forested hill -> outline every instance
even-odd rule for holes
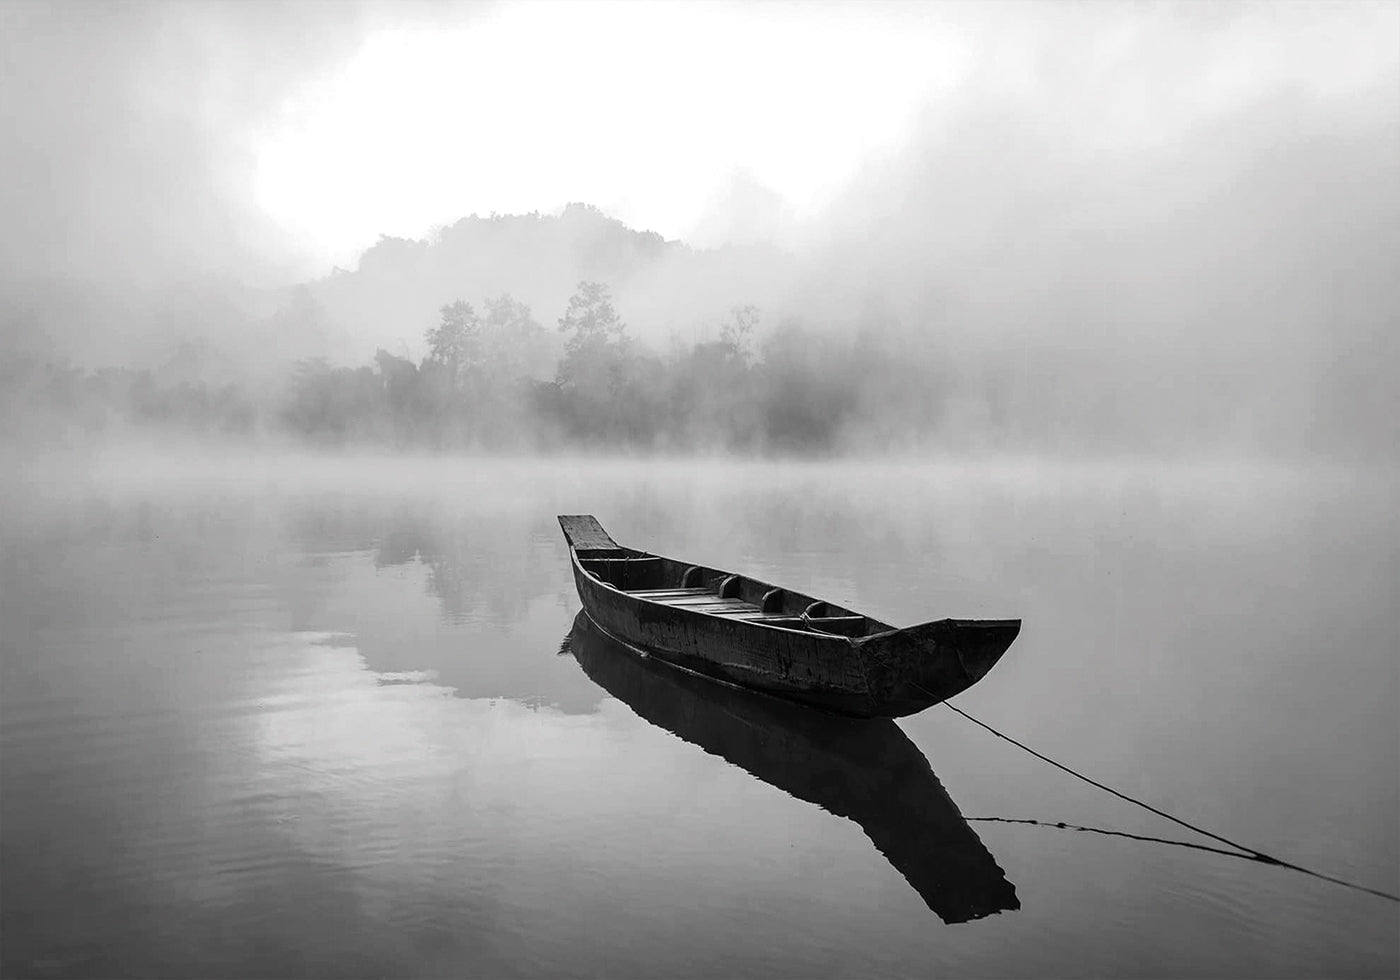
[[[1169,218],[1099,236],[1053,234],[1026,221],[998,225],[996,254],[919,251],[899,235],[925,213],[949,212],[947,188],[935,208],[900,201],[793,256],[774,248],[698,249],[632,228],[587,205],[571,205],[557,215],[469,216],[418,241],[384,237],[351,269],[276,291],[207,282],[140,294],[56,288],[0,291],[0,424],[40,438],[152,426],[247,438],[286,436],[322,445],[362,444],[407,449],[607,447],[821,453],[923,448],[1083,453],[1281,453],[1395,458],[1400,410],[1393,385],[1395,284],[1385,273],[1394,253],[1368,239],[1304,233],[1365,226],[1356,213],[1394,213],[1393,196],[1334,195],[1324,222],[1250,213],[1259,196],[1246,184],[1204,211],[1159,204]],[[1216,232],[1250,228],[1250,252]],[[1267,169],[1253,168],[1252,180],[1269,185]],[[1306,167],[1284,185],[1303,185]]]
[[[147,369],[175,380],[264,385],[284,379],[296,361],[318,357],[343,366],[369,362],[379,348],[416,360],[425,354],[424,333],[437,322],[441,307],[461,299],[475,304],[506,293],[528,306],[542,323],[553,326],[580,280],[606,282],[638,339],[664,346],[673,335],[692,340],[715,333],[718,323],[734,306],[755,305],[771,310],[795,278],[793,260],[774,248],[750,247],[699,250],[646,231],[637,231],[590,205],[571,204],[559,214],[469,216],[418,239],[383,237],[363,253],[356,265],[301,284],[261,289],[215,277],[152,288],[116,280],[104,282],[66,278],[7,280],[0,269],[0,357],[13,362],[50,362],[90,370],[109,368]]]
[[[605,282],[638,339],[663,345],[674,335],[690,341],[709,332],[736,306],[754,305],[771,310],[795,279],[794,262],[776,249],[746,246],[701,251],[651,232],[635,230],[588,204],[570,204],[559,214],[468,216],[419,240],[383,237],[363,254],[355,270],[341,270],[308,285],[306,297],[315,302],[303,312],[322,319],[319,327],[344,337],[343,347],[327,354],[335,359],[365,360],[380,347],[397,354],[421,355],[423,331],[436,322],[441,306],[461,299],[475,303],[505,293],[528,306],[542,322],[550,324],[561,315],[579,281]]]

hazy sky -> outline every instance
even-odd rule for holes
[[[1273,92],[1302,97],[1339,115],[1394,115],[1400,58],[1400,6],[1394,3],[911,5],[843,4],[256,4],[19,3],[0,0],[0,92],[4,273],[153,277],[209,273],[268,278],[314,275],[348,264],[381,233],[416,237],[469,213],[549,211],[575,200],[593,203],[634,226],[714,245],[728,237],[772,237],[791,245],[819,235],[826,211],[853,179],[940,135],[940,125],[984,104],[1038,111],[1061,151],[1085,164],[1153,152]]]

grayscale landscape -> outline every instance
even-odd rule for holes
[[[1400,5],[1391,2],[1166,4],[0,3],[0,977],[736,976],[1391,977],[1400,967]],[[594,514],[623,545],[784,586],[900,627],[944,619],[1022,621],[1006,655],[964,695],[897,719],[855,720],[716,684],[608,634],[590,619],[556,515]]]

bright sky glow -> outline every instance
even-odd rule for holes
[[[761,203],[757,232],[781,242],[828,203],[865,163],[894,154],[934,112],[978,111],[979,99],[1009,99],[1054,131],[1057,145],[1091,168],[1102,155],[1167,149],[1194,126],[1281,90],[1344,103],[1351,94],[1394,82],[1395,5],[1358,5],[1336,18],[1326,4],[1251,7],[886,4],[560,3],[463,8],[430,24],[421,18],[369,33],[357,53],[331,73],[290,92],[254,137],[256,203],[316,266],[350,265],[381,233],[415,238],[470,213],[553,211],[574,200],[593,204],[630,225],[704,245],[721,244],[738,175]]]
[[[344,69],[290,96],[258,147],[257,197],[262,207],[309,249],[345,265],[380,233],[415,236],[469,213],[549,211],[573,200],[595,204],[630,224],[676,237],[686,235],[742,169],[776,192],[793,215],[811,214],[870,155],[896,147],[931,90],[958,82],[971,64],[969,45],[950,30],[913,29],[911,17],[864,16],[860,8],[654,4],[595,6],[566,3],[512,6],[461,26],[401,28],[372,35]]]

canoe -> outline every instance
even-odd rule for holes
[[[939,781],[925,756],[892,720],[843,718],[745,690],[724,688],[692,673],[676,670],[606,635],[581,611],[564,645],[591,679],[646,721],[737,766],[791,796],[853,821],[944,923],[961,923],[1021,908],[1015,888]]]
[[[1020,620],[939,620],[900,629],[831,602],[730,572],[619,546],[592,515],[562,515],[558,518],[568,544],[575,582],[584,612],[604,632],[667,662],[721,682],[755,690],[833,712],[861,717],[900,717],[915,713],[959,694],[985,676],[1019,634]]]

